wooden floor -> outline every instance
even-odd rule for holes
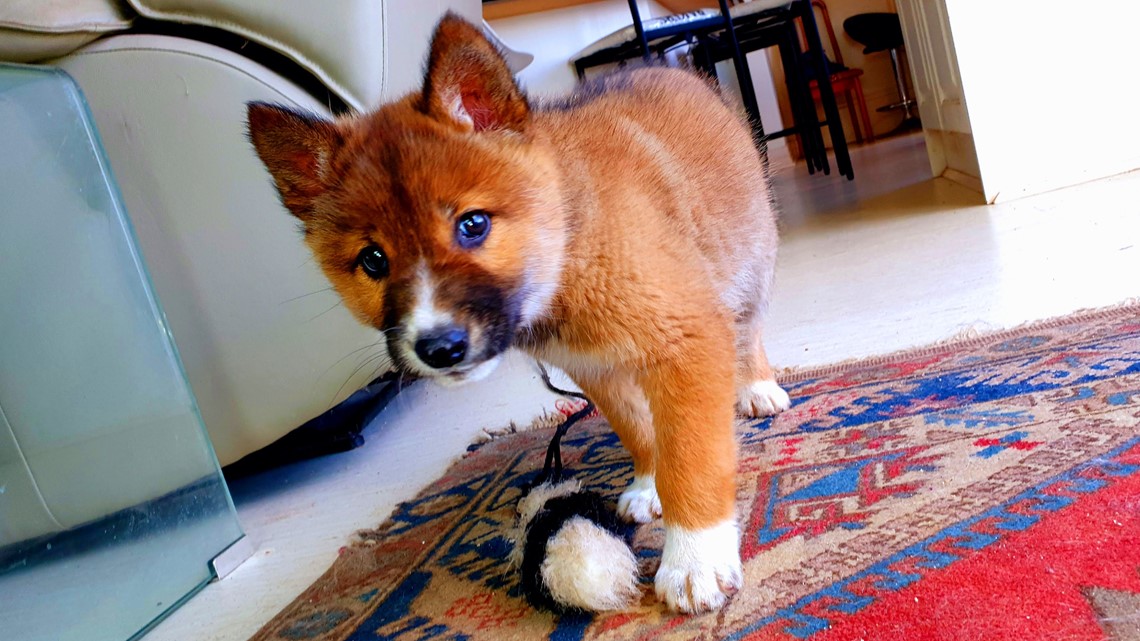
[[[766,337],[771,359],[777,367],[817,364],[890,351],[944,339],[969,328],[994,329],[1085,308],[1110,305],[1140,295],[1140,172],[996,206],[979,206],[980,196],[945,180],[932,180],[920,134],[884,140],[852,151],[857,178],[852,184],[838,177],[809,177],[802,166],[777,168],[774,183],[782,211],[783,240]],[[409,498],[442,472],[485,427],[500,427],[512,420],[524,423],[553,404],[525,358],[513,358],[488,380],[465,388],[446,390],[426,386],[409,388],[366,432],[367,444],[355,451],[295,466],[233,484],[232,490],[242,523],[257,548],[256,555],[226,579],[208,587],[147,636],[147,641],[244,641],[324,571],[354,530],[378,525],[398,501]]]

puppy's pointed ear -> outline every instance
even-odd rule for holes
[[[252,101],[248,106],[248,133],[254,148],[274,179],[284,205],[298,218],[305,222],[312,214],[312,201],[325,192],[329,184],[329,160],[333,151],[341,142],[340,133],[333,123],[312,115],[300,113],[281,106]]]
[[[422,110],[440,121],[453,124],[463,129],[478,131],[501,129],[524,131],[529,115],[529,106],[499,51],[474,25],[450,12],[438,24],[433,37],[423,91]]]

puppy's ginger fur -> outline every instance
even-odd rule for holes
[[[361,321],[386,332],[390,353],[401,368],[455,382],[485,374],[506,347],[517,346],[564,369],[602,411],[632,455],[636,479],[619,504],[624,516],[643,521],[662,514],[666,525],[666,546],[657,580],[657,594],[673,608],[691,612],[719,607],[742,581],[734,513],[735,477],[734,405],[749,415],[771,414],[788,406],[788,397],[776,384],[761,342],[761,318],[774,265],[777,235],[766,175],[746,123],[705,80],[678,70],[650,68],[608,77],[586,86],[560,104],[533,107],[516,85],[499,54],[472,25],[449,15],[436,29],[423,90],[371,113],[328,122],[267,105],[251,105],[249,117],[252,142],[272,174],[286,206],[303,222],[306,240],[336,290]],[[433,370],[415,357],[414,341],[435,319],[443,319],[469,332],[469,357],[445,371]],[[457,246],[456,217],[472,211],[489,213],[492,229],[478,248]],[[388,272],[380,279],[361,272],[358,255],[374,246],[385,254]]]

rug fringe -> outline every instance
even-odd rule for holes
[[[512,420],[507,426],[499,428],[484,428],[482,433],[477,436],[473,446],[480,446],[502,437],[532,431],[555,428],[560,425],[566,420],[566,416],[560,412],[552,412],[548,410],[544,411],[528,425],[522,426]]]

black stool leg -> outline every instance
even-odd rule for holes
[[[630,11],[638,41],[641,43],[643,58],[649,63],[651,55],[647,38],[640,18],[639,9],[637,5],[637,0],[628,0]]]
[[[831,172],[822,135],[822,128],[817,117],[814,101],[811,96],[808,80],[803,74],[801,56],[793,21],[787,21],[778,38],[778,44],[791,106],[793,110],[794,126],[799,135],[806,163],[810,174],[814,174],[817,169],[827,175]]]
[[[803,110],[802,97],[799,90],[799,81],[792,67],[794,56],[786,38],[786,34],[781,32],[776,42],[780,57],[792,118],[791,127],[800,143],[801,149],[809,174],[814,174],[816,170],[814,143],[810,137],[810,129]]]
[[[764,133],[749,67],[745,55],[742,51],[734,28],[731,21],[727,0],[719,0],[720,9],[726,25],[726,32],[729,38],[738,83],[745,109],[751,118],[754,135],[760,146],[762,155],[766,156],[766,142],[764,142]]]
[[[838,169],[840,173],[853,180],[854,174],[833,89],[830,82],[830,73],[810,0],[800,0],[797,4],[800,8],[800,12],[805,34],[815,67],[818,84]]]

